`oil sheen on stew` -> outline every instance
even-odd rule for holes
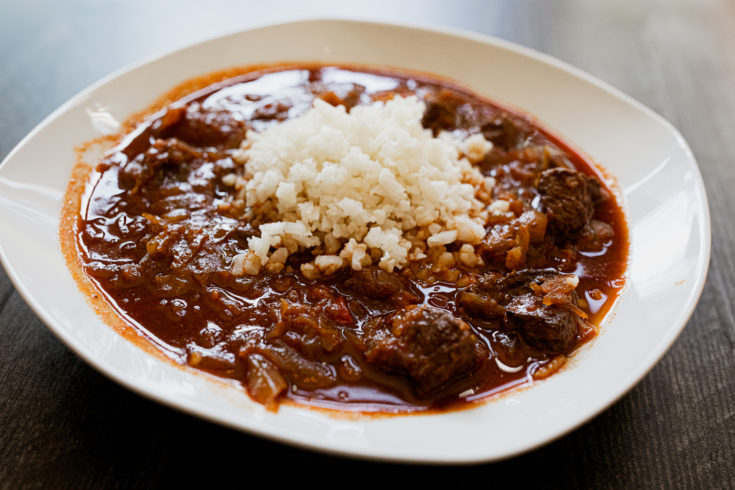
[[[170,357],[218,376],[240,381],[253,399],[273,408],[285,400],[322,407],[369,412],[410,412],[456,408],[556,372],[576,348],[596,335],[596,328],[623,285],[628,246],[624,215],[596,168],[582,156],[525,117],[502,108],[450,82],[425,75],[351,66],[293,65],[246,72],[191,93],[153,115],[122,139],[97,165],[85,192],[76,231],[83,270],[124,318]],[[485,262],[481,269],[439,268],[428,259],[390,273],[371,266],[360,271],[344,270],[323,279],[307,280],[297,271],[305,257],[293,255],[281,273],[234,277],[230,272],[233,257],[247,249],[247,239],[257,231],[245,219],[229,214],[226,204],[234,191],[221,180],[237,168],[231,156],[248,130],[260,131],[307,111],[315,98],[350,107],[396,96],[415,94],[427,104],[422,124],[435,133],[452,130],[460,134],[482,133],[495,146],[478,165],[483,174],[496,178],[493,198],[509,201],[509,212],[493,218],[478,252]],[[522,257],[508,258],[519,243],[525,243]],[[572,292],[565,285],[574,273],[580,282]]]

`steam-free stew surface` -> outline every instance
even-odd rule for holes
[[[241,381],[253,398],[272,406],[283,398],[328,407],[367,411],[409,411],[455,407],[554,372],[578,346],[595,336],[597,325],[623,285],[627,246],[623,214],[594,168],[581,156],[524,117],[509,112],[465,90],[438,79],[406,73],[331,66],[294,66],[243,74],[186,96],[140,125],[98,164],[83,202],[78,225],[78,242],[85,271],[124,317],[172,358],[217,375]],[[391,273],[372,268],[306,281],[298,272],[300,256],[289,257],[289,267],[277,274],[234,277],[230,272],[233,257],[247,249],[247,240],[257,229],[230,209],[234,191],[221,178],[239,170],[231,157],[248,129],[259,131],[307,111],[315,97],[350,107],[394,96],[415,94],[428,105],[422,124],[436,133],[445,130],[465,134],[481,132],[495,145],[478,167],[496,180],[493,198],[509,200],[509,212],[494,218],[478,251],[483,258],[483,267],[439,267],[430,259]],[[579,285],[571,292],[567,286],[571,273],[579,276]]]

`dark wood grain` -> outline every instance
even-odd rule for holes
[[[559,57],[615,85],[669,119],[687,138],[700,164],[709,195],[713,229],[713,248],[709,279],[698,307],[680,339],[646,378],[624,398],[588,424],[548,446],[505,462],[471,467],[416,467],[370,463],[331,457],[295,449],[241,434],[179,413],[135,395],[98,374],[62,345],[43,325],[14,290],[3,271],[0,276],[0,486],[8,488],[40,487],[67,488],[192,486],[225,480],[245,487],[258,480],[283,483],[286,478],[349,485],[351,475],[366,484],[402,483],[416,485],[447,477],[456,486],[560,486],[572,488],[735,488],[735,310],[732,299],[735,288],[735,154],[733,142],[735,115],[735,2],[723,0],[591,2],[587,1],[403,2],[372,0],[361,5],[344,2],[175,2],[74,0],[66,2],[1,2],[0,12],[0,157],[4,157],[33,126],[71,95],[108,72],[136,59],[227,31],[298,16],[337,15],[377,17],[388,20],[441,23],[503,37]]]

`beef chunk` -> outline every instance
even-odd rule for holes
[[[416,299],[407,289],[398,276],[377,267],[368,267],[357,271],[352,271],[351,277],[346,281],[346,285],[353,291],[372,299],[384,299],[393,298],[398,299],[400,298],[413,303]]]
[[[422,120],[423,127],[431,129],[434,135],[438,135],[442,131],[452,131],[459,128],[465,128],[476,124],[476,120],[479,116],[473,106],[469,104],[467,98],[457,92],[451,90],[443,89],[439,91],[427,94],[424,100],[426,107]]]
[[[595,177],[585,176],[588,186],[589,193],[595,206],[602,204],[608,201],[611,197],[609,193]]]
[[[478,251],[486,262],[492,262],[498,260],[504,262],[507,252],[513,248],[518,241],[516,237],[518,230],[516,226],[517,220],[509,224],[506,223],[493,226],[483,239]]]
[[[491,333],[492,345],[493,349],[499,360],[506,365],[515,367],[520,366],[527,362],[528,356],[528,351],[522,344],[517,334],[511,331],[495,330]]]
[[[234,118],[232,112],[222,109],[205,108],[199,102],[194,102],[187,107],[185,111],[178,113],[171,113],[176,115],[175,119],[170,121],[162,120],[163,130],[169,131],[188,143],[197,146],[217,146],[227,148],[237,148],[244,137],[247,129],[245,123]]]
[[[610,243],[614,236],[614,230],[609,224],[596,220],[591,220],[591,222],[582,229],[577,245],[580,250],[590,252],[600,252],[604,247]]]
[[[519,118],[512,118],[508,115],[504,114],[498,114],[497,116],[482,125],[481,130],[485,138],[493,143],[494,147],[506,151],[517,149],[532,131],[532,129],[528,123]]]
[[[406,373],[414,382],[417,393],[421,396],[431,393],[446,383],[472,371],[478,364],[482,350],[480,344],[467,323],[454,317],[447,311],[428,306],[418,306],[405,308],[385,317],[374,320],[365,328],[366,344],[365,359],[369,364],[378,369],[390,372]]]
[[[575,289],[578,281],[575,276],[556,272],[552,270],[542,270],[528,269],[509,274],[500,281],[499,286],[506,295],[504,324],[508,330],[516,332],[530,346],[550,355],[566,353],[574,346],[577,330],[578,309]]]
[[[502,317],[505,311],[504,307],[499,302],[499,298],[495,295],[489,293],[485,291],[472,290],[462,292],[459,297],[459,303],[469,315],[479,318],[490,319]]]
[[[426,109],[422,119],[422,124],[424,128],[431,129],[435,135],[444,130],[453,130],[456,126],[456,110],[462,101],[446,89],[437,93],[431,93],[425,99]]]
[[[546,281],[563,275],[552,269],[523,269],[525,270],[515,271],[503,277],[497,281],[498,287],[502,289],[506,294],[512,297],[534,292],[535,288],[534,285],[539,285]],[[486,287],[493,282],[487,277],[481,283]]]
[[[505,314],[505,306],[515,297],[536,292],[534,288],[538,289],[541,283],[561,275],[551,270],[526,269],[520,271],[516,271],[504,276],[498,273],[492,272],[485,273],[477,282],[466,289],[459,295],[459,303],[470,316],[483,319],[491,319],[501,317]]]
[[[567,353],[574,346],[577,330],[577,315],[569,309],[558,305],[545,306],[542,298],[532,293],[514,298],[506,307],[506,312],[504,321],[507,328],[518,332],[528,345],[549,354],[554,355]]]
[[[555,355],[568,352],[574,346],[577,330],[577,319],[580,312],[577,305],[577,296],[574,290],[577,284],[577,279],[574,275],[562,274],[552,270],[526,269],[503,276],[497,273],[487,273],[476,283],[461,293],[459,301],[465,312],[472,317],[486,320],[501,319],[508,332],[514,332],[530,346],[549,355]]]
[[[562,238],[567,238],[575,235],[590,222],[594,213],[594,203],[587,177],[573,170],[561,167],[546,170],[540,174],[537,187],[541,197],[541,201],[549,217],[549,227]]]
[[[506,297],[499,283],[503,280],[502,274],[489,272],[480,277],[477,283],[473,284],[460,294],[458,302],[470,316],[483,319],[491,319],[503,316],[505,310],[503,306],[507,301]]]
[[[536,245],[544,242],[548,220],[546,214],[533,210],[523,212],[519,217],[507,223],[497,224],[493,226],[483,239],[478,251],[486,263],[503,264],[507,269],[516,270],[525,267],[530,244]]]
[[[464,292],[468,292],[483,296],[491,300],[499,305],[506,305],[514,297],[534,292],[534,285],[539,285],[545,281],[561,275],[557,272],[550,269],[523,269],[525,270],[515,271],[505,275],[495,272],[488,272],[479,277],[476,283],[468,287]]]
[[[507,302],[505,294],[500,286],[503,276],[498,273],[489,272],[480,277],[476,283],[471,285],[459,294],[458,303],[470,317],[487,320],[503,317],[505,310],[503,306]]]
[[[127,162],[120,170],[118,176],[120,185],[126,189],[132,189],[131,193],[136,193],[145,184],[155,176],[159,168],[166,166],[175,168],[201,157],[202,153],[176,138],[156,139],[144,153],[138,155],[132,160]]]
[[[339,330],[327,316],[331,303],[328,299],[321,301],[317,307],[298,303],[291,303],[281,299],[280,318],[271,334],[273,338],[282,336],[288,339],[290,343],[299,346],[304,353],[318,355],[319,351],[326,352],[332,352],[342,345],[343,339]]]

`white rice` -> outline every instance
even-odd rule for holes
[[[260,133],[249,131],[235,159],[245,164],[244,175],[235,183],[246,206],[246,215],[259,224],[259,235],[248,240],[249,250],[234,262],[232,272],[254,274],[264,267],[271,272],[280,272],[289,254],[308,249],[316,258],[302,267],[302,272],[309,277],[332,273],[345,266],[358,270],[374,261],[387,272],[405,266],[409,260],[423,257],[429,248],[455,243],[475,245],[484,237],[488,202],[482,202],[477,195],[488,196],[494,181],[484,176],[469,162],[481,160],[493,146],[479,134],[462,141],[447,132],[435,137],[420,124],[426,105],[415,97],[396,97],[389,101],[354,107],[348,114],[343,106],[334,107],[318,98],[312,108],[301,116],[276,125]]]

